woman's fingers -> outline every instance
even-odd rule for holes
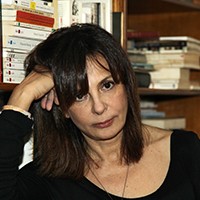
[[[41,102],[41,106],[42,108],[48,110],[49,112],[52,108],[54,102],[56,105],[59,105],[59,102],[54,88],[52,89],[42,98]]]

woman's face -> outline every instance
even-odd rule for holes
[[[89,85],[89,93],[83,96],[77,94],[76,100],[69,109],[66,116],[71,118],[74,123],[81,131],[86,139],[92,139],[98,141],[104,140],[108,140],[122,133],[122,130],[126,120],[127,110],[127,97],[126,92],[124,87],[121,83],[117,84],[114,81],[109,71],[100,66],[95,62],[91,60],[87,60],[87,73]],[[99,61],[104,67],[108,69],[108,65],[104,59],[100,57]]]

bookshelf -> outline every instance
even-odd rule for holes
[[[158,31],[161,36],[176,36],[185,35],[200,39],[200,33],[197,27],[200,27],[200,20],[196,20],[200,18],[200,5],[195,4],[191,1],[185,0],[139,0],[141,1],[133,0],[126,0],[122,6],[118,0],[112,1],[119,6],[121,6],[119,10],[124,13],[124,24],[121,26],[127,29],[133,29],[141,31]],[[186,128],[190,130],[195,131],[200,137],[200,125],[199,121],[200,105],[200,90],[167,90],[157,89],[139,88],[139,94],[142,99],[152,99],[157,103],[159,111],[165,111],[167,116],[171,117],[182,116],[186,116]],[[200,80],[200,70],[192,70],[190,80]],[[126,35],[124,35],[123,41],[124,41],[123,45],[126,49]],[[116,5],[113,5],[113,9],[117,7]]]
[[[167,35],[186,35],[200,39],[200,33],[197,27],[200,27],[200,20],[195,20],[200,18],[200,5],[195,5],[185,0],[139,0],[141,1],[133,0],[125,0],[121,1],[117,0],[113,0],[113,12],[122,12],[122,36],[123,38],[122,43],[124,48],[126,49],[126,30],[131,28],[136,29],[143,31],[159,31],[160,35],[164,36]],[[157,102],[159,110],[164,110],[168,116],[177,116],[181,115],[186,117],[187,123],[187,128],[196,132],[200,135],[200,123],[198,122],[200,110],[200,90],[159,90],[155,89],[139,88],[139,92],[141,99],[145,98],[149,98],[153,99]],[[17,84],[12,84],[0,83],[0,93],[8,93],[14,89]],[[191,79],[200,79],[200,71],[195,70],[192,74]],[[54,4],[56,5],[57,0],[53,0]]]

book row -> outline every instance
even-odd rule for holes
[[[2,27],[2,45],[1,54],[2,52],[0,79],[1,82],[10,83],[19,83],[25,78],[24,60],[28,53],[37,45],[43,40],[45,39],[52,33],[55,20],[53,16],[54,8],[46,1],[24,0],[2,0],[2,7],[1,11],[2,17],[1,23]]]

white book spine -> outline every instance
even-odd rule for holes
[[[53,31],[53,29],[49,27],[38,25],[21,22],[15,21],[4,21],[6,20],[2,21],[2,26],[7,25],[9,25],[21,27],[29,28],[33,29],[46,31],[51,32]]]
[[[159,119],[142,119],[142,123],[152,126],[153,126],[165,129],[182,129],[186,128],[186,120],[185,118],[181,118],[167,119],[164,118],[162,119],[157,118]]]
[[[23,65],[24,59],[13,58],[7,57],[3,57],[3,62],[7,62],[8,64],[8,62],[13,63],[22,63]]]
[[[2,21],[15,21],[16,20],[16,16],[2,16],[1,19],[2,17]]]
[[[5,25],[2,27],[2,31],[3,35],[10,35],[22,37],[28,38],[37,39],[43,40],[47,38],[51,32],[41,30],[37,30],[28,28],[15,26],[9,25]]]
[[[187,41],[198,44],[200,45],[200,40],[197,39],[192,37],[184,36],[163,36],[158,38],[160,39],[158,40],[165,41]]]
[[[7,69],[3,69],[3,76],[6,77],[13,77],[24,78],[25,76],[25,71],[23,70]]]
[[[190,89],[190,82],[184,82],[180,83],[177,81],[178,82],[174,81],[175,82],[171,81],[173,82],[152,82],[149,87],[149,88],[160,89]]]
[[[58,0],[58,28],[66,26],[70,26],[72,21],[71,20],[71,14],[69,13],[72,13],[72,9],[71,0],[67,0],[63,1],[64,0]]]
[[[161,69],[153,71],[151,71],[149,72],[151,77],[151,80],[158,80],[169,79],[167,80],[172,79],[180,79],[189,80],[190,76],[190,71],[189,69],[181,68],[161,68]]]
[[[12,36],[3,36],[3,47],[18,49],[27,50],[29,51],[33,49],[36,45],[40,43],[42,41],[37,40],[33,40],[25,38],[16,37]]]
[[[19,6],[30,9],[35,10],[36,10],[49,13],[53,14],[54,12],[54,7],[51,7],[53,6],[49,5],[49,3],[44,1],[28,0],[2,0],[2,8],[9,8],[13,6]]]
[[[17,63],[7,62],[3,62],[3,70],[4,68],[9,69],[13,69],[24,70],[24,64],[22,63]]]
[[[53,14],[48,13],[37,10],[35,10],[28,8],[17,6],[13,6],[10,8],[4,8],[1,10],[2,16],[2,17],[7,16],[17,16],[17,11],[21,11],[26,12],[33,14],[41,15],[42,16],[53,17]]]
[[[21,77],[4,77],[3,75],[3,82],[6,83],[14,83],[18,84],[25,78]]]
[[[5,58],[20,59],[25,59],[25,58],[27,55],[27,53],[23,52],[25,53],[14,51],[13,53],[12,49],[9,49],[3,48],[2,57]]]

